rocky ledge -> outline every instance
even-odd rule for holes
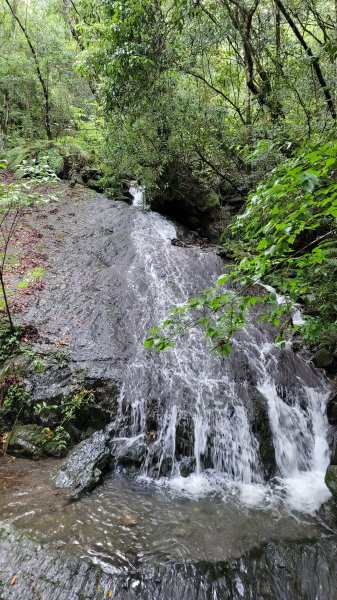
[[[110,574],[103,571],[100,567],[82,559],[54,553],[15,530],[8,524],[0,523],[0,600],[13,600],[19,598],[34,600],[45,598],[49,600],[102,600],[106,598],[117,600],[163,600],[167,598],[178,598],[184,600],[220,597],[224,600],[276,600],[315,600],[319,598],[326,600],[335,600],[335,582],[337,578],[337,539],[332,537],[310,542],[291,542],[269,543],[230,562],[209,563],[204,561],[173,564],[151,564],[132,570],[127,574],[122,572]]]

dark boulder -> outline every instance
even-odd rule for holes
[[[109,434],[105,431],[100,431],[93,434],[89,439],[85,440],[76,446],[69,454],[57,472],[53,479],[56,486],[62,488],[66,488],[69,492],[70,500],[78,500],[84,493],[92,490],[101,482],[104,472],[108,468],[110,460],[111,452],[108,445],[109,439]]]
[[[313,355],[313,362],[316,367],[328,370],[329,371],[333,371],[335,362],[335,357],[333,352],[326,348],[321,348]]]
[[[131,467],[135,467],[140,468],[145,460],[147,450],[147,446],[143,438],[141,437],[134,440],[128,440],[120,446],[116,448],[115,453],[116,451],[115,457],[116,463],[121,465],[126,468]]]
[[[327,403],[327,416],[330,424],[335,425],[337,424],[337,390],[334,390],[330,395],[330,396]]]
[[[259,444],[259,452],[262,465],[265,474],[268,479],[272,478],[276,473],[277,469],[273,436],[270,425],[269,417],[265,399],[261,396],[256,396],[253,400],[254,412],[252,422],[252,431],[256,438]]]
[[[219,196],[214,191],[210,189],[205,181],[197,174],[192,169],[189,165],[179,158],[175,158],[170,162],[166,164],[158,180],[157,184],[158,192],[152,200],[151,207],[155,210],[174,219],[192,229],[204,226],[208,222],[214,219],[219,212],[220,205]]]
[[[178,420],[176,430],[176,439],[175,441],[176,455],[178,459],[185,457],[189,457],[193,456],[194,452],[194,443],[195,439],[194,428],[194,422],[191,414],[186,411],[181,411],[178,416]]]
[[[192,474],[195,470],[196,466],[196,462],[194,457],[184,457],[179,464],[179,468],[180,474],[183,477],[187,477]]]

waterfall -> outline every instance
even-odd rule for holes
[[[138,185],[137,181],[134,181],[129,189],[129,192],[133,198],[132,202],[133,206],[141,208],[145,208],[146,206],[145,188],[141,186]]]
[[[186,301],[191,295],[213,283],[225,267],[220,258],[197,247],[181,248],[171,245],[171,239],[177,237],[176,227],[158,214],[135,210],[130,241],[132,248],[132,263],[125,274],[133,307],[128,319],[127,327],[133,340],[133,348],[123,380],[118,419],[120,435],[139,442],[140,436],[146,443],[146,451],[141,470],[143,476],[184,492],[206,492],[211,489],[225,493],[239,493],[244,502],[286,501],[295,509],[314,511],[329,495],[324,483],[324,473],[328,463],[327,424],[325,405],[327,391],[323,377],[289,348],[282,350],[273,343],[273,332],[265,325],[251,323],[236,339],[231,356],[224,358],[211,353],[200,331],[194,329],[187,339],[179,339],[173,349],[157,355],[143,348],[142,342],[149,329],[160,322],[172,306]]]

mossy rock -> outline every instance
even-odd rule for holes
[[[316,367],[326,369],[331,369],[334,365],[335,358],[333,352],[325,348],[320,348],[314,355],[313,357],[313,361]]]
[[[48,430],[41,426],[33,424],[26,425],[19,425],[12,431],[10,436],[7,450],[9,454],[21,457],[26,457],[38,460],[47,456],[59,456],[62,454],[62,450],[58,448],[52,443],[52,439],[48,434]]]
[[[330,465],[327,469],[325,477],[325,483],[328,488],[336,500],[337,498],[337,465]]]
[[[4,364],[0,367],[0,380],[1,380],[9,375],[14,375],[12,374],[23,376],[25,375],[32,361],[32,358],[26,354],[23,353],[12,357],[6,360]]]

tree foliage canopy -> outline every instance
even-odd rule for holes
[[[228,353],[233,334],[245,323],[248,308],[268,302],[268,319],[284,329],[291,325],[290,302],[302,302],[310,316],[306,326],[309,338],[328,327],[336,328],[336,219],[337,5],[335,0],[122,0],[52,0],[22,4],[16,0],[0,0],[1,15],[0,54],[0,141],[5,157],[24,156],[33,151],[35,163],[46,156],[54,164],[74,151],[81,165],[90,156],[101,178],[100,183],[113,198],[123,195],[124,179],[140,179],[152,206],[201,231],[203,222],[233,205],[242,209],[222,236],[224,251],[232,263],[215,288],[202,293],[183,307],[177,307],[165,322],[164,333],[157,327],[146,342],[147,346],[165,348],[176,334],[197,321],[220,352]],[[275,292],[255,293],[257,282],[271,286],[286,299],[281,302]],[[23,155],[17,152],[18,146],[24,147]]]

